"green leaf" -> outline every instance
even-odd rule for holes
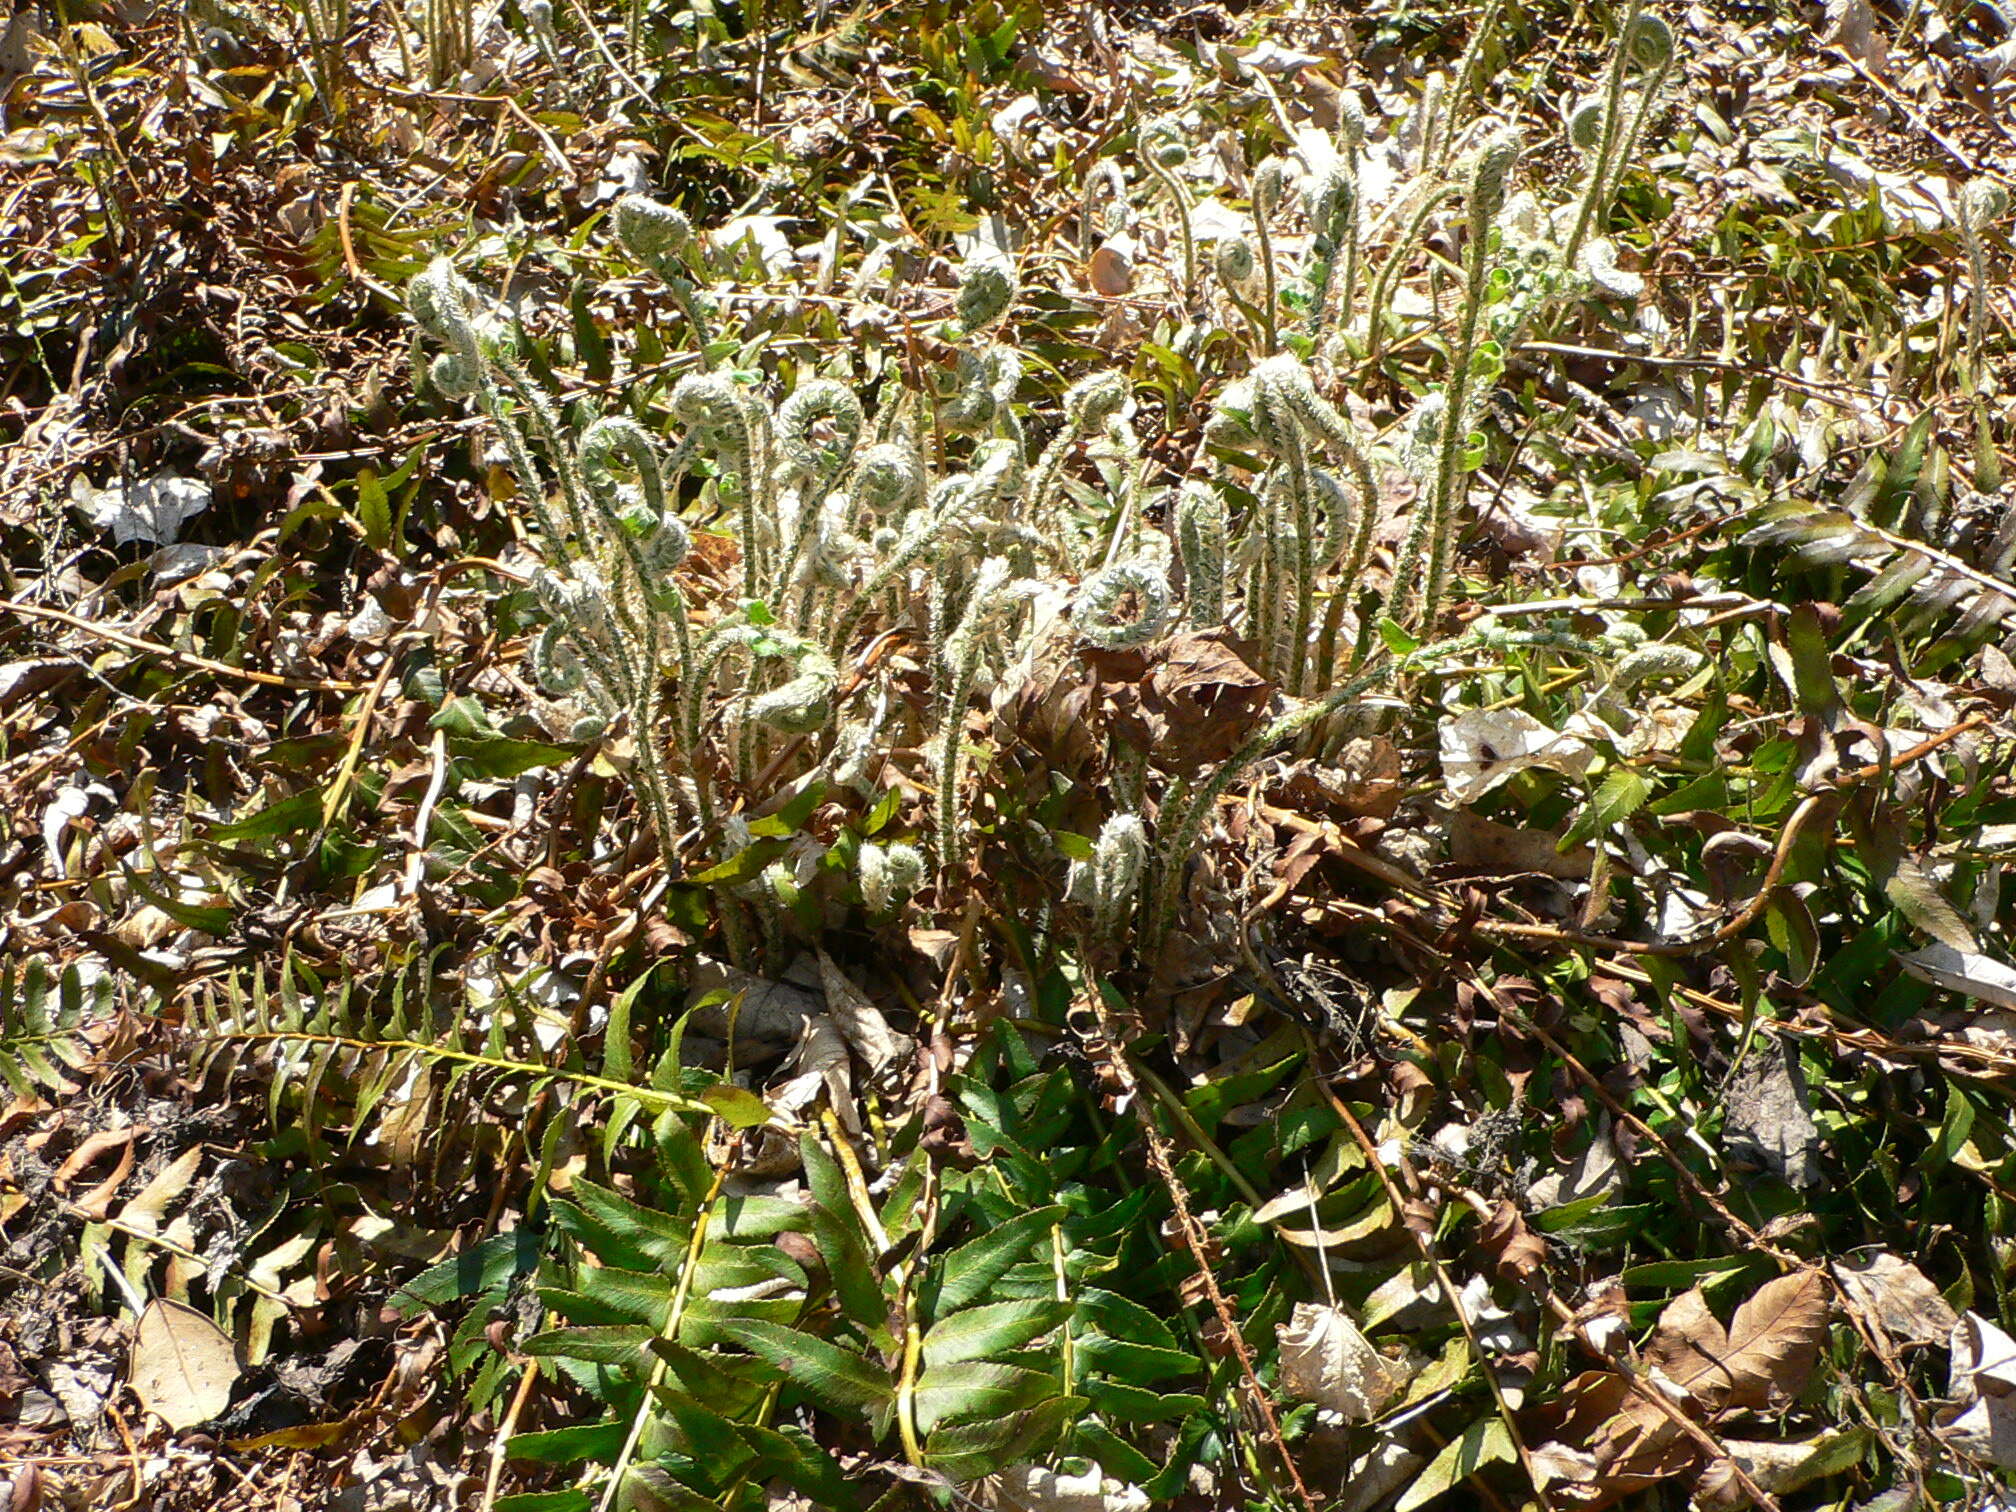
[[[804,1310],[801,1297],[780,1297],[727,1300],[695,1295],[689,1299],[681,1316],[679,1338],[696,1349],[716,1348],[739,1342],[740,1329],[751,1320],[789,1327]]]
[[[860,1505],[860,1497],[841,1466],[802,1429],[790,1424],[776,1430],[759,1424],[736,1424],[736,1430],[756,1456],[763,1478],[781,1478],[809,1497],[825,1512],[851,1512]]]
[[[1610,830],[1646,804],[1652,792],[1651,782],[1636,769],[1626,766],[1615,766],[1605,774],[1585,809],[1578,815],[1561,842],[1562,851],[1587,841]]]
[[[568,1327],[541,1332],[524,1341],[521,1352],[536,1357],[557,1357],[593,1363],[630,1367],[640,1364],[658,1330],[648,1325],[623,1324],[613,1325]]]
[[[726,1122],[735,1128],[744,1129],[759,1127],[771,1122],[771,1110],[759,1095],[745,1088],[725,1082],[704,1088],[697,1097]]]
[[[1085,1389],[1094,1406],[1109,1419],[1122,1422],[1149,1423],[1183,1418],[1204,1411],[1207,1404],[1202,1396],[1184,1393],[1159,1394],[1146,1389],[1108,1380],[1087,1382]]]
[[[591,1512],[596,1504],[595,1497],[584,1488],[547,1492],[521,1493],[502,1496],[495,1502],[496,1512]],[[514,1438],[511,1442],[515,1445],[519,1441]],[[526,1435],[522,1437],[536,1437],[539,1435]]]
[[[317,788],[280,800],[249,816],[210,828],[206,838],[214,842],[229,843],[258,838],[272,838],[313,828],[320,822],[324,797],[323,789]]]
[[[368,546],[379,551],[388,551],[392,543],[392,516],[388,492],[373,468],[365,467],[359,469],[355,482],[357,501],[356,516],[360,533]]]
[[[994,1417],[1031,1406],[1057,1393],[1057,1381],[1047,1373],[1018,1366],[974,1360],[968,1360],[927,1369],[917,1385],[913,1406],[919,1431],[926,1433],[944,1421],[981,1417]]]
[[[1818,927],[1807,904],[1792,887],[1781,885],[1772,889],[1765,915],[1767,937],[1786,959],[1788,980],[1795,986],[1803,987],[1811,981],[1817,969],[1822,942]]]
[[[1390,652],[1396,655],[1406,655],[1419,648],[1421,641],[1397,622],[1389,618],[1380,618],[1377,628],[1382,641]]]
[[[946,1425],[933,1430],[925,1439],[926,1464],[955,1481],[969,1481],[1044,1454],[1059,1439],[1065,1426],[1083,1416],[1090,1402],[1083,1396],[1052,1398],[1030,1408],[983,1421]]]
[[[811,1234],[826,1266],[835,1294],[847,1318],[877,1338],[886,1337],[888,1305],[867,1249],[856,1228],[824,1205],[812,1209]]]
[[[823,800],[825,790],[823,782],[813,781],[802,791],[791,798],[773,814],[752,821],[747,828],[751,836],[761,838],[786,838],[798,832]]]
[[[1038,1238],[1066,1215],[1062,1206],[1050,1206],[1021,1213],[946,1255],[937,1270],[937,1287],[929,1310],[934,1319],[949,1316],[981,1298],[997,1280],[1022,1258]]]
[[[1162,1319],[1140,1304],[1117,1293],[1094,1287],[1080,1289],[1076,1302],[1079,1321],[1112,1337],[1169,1349],[1177,1348],[1177,1337]]]
[[[900,788],[890,787],[883,792],[861,824],[861,834],[871,837],[881,832],[902,809],[903,793]]]
[[[810,1225],[810,1210],[799,1202],[769,1196],[729,1194],[716,1205],[709,1220],[707,1232],[708,1241],[766,1239],[788,1230],[805,1231]]]
[[[537,1269],[541,1250],[540,1235],[521,1229],[508,1234],[494,1236],[428,1268],[394,1293],[389,1304],[404,1317],[424,1307],[438,1307],[454,1300],[491,1292]]]
[[[128,882],[139,894],[177,924],[221,938],[229,934],[232,928],[233,910],[227,905],[196,905],[185,902],[153,885],[150,871],[134,869],[121,860],[120,867]]]
[[[1486,1464],[1514,1459],[1515,1454],[1509,1432],[1501,1417],[1494,1415],[1477,1420],[1459,1436],[1448,1443],[1395,1504],[1394,1512],[1410,1512],[1452,1489]]]
[[[429,722],[429,728],[442,730],[451,736],[477,740],[504,738],[503,734],[477,699],[464,695],[446,701]]]
[[[774,838],[759,841],[745,848],[729,859],[685,878],[686,883],[698,886],[731,886],[752,880],[761,874],[765,867],[784,853],[784,842]]]
[[[932,1327],[923,1340],[923,1358],[927,1367],[980,1359],[1026,1344],[1055,1329],[1073,1310],[1067,1301],[1015,1300],[972,1307],[943,1320]]]
[[[588,287],[577,280],[570,289],[568,301],[577,356],[590,382],[607,383],[613,372],[610,347],[590,306]]]
[[[1196,1356],[1187,1352],[1090,1335],[1077,1341],[1076,1354],[1083,1368],[1119,1378],[1131,1384],[1142,1385],[1172,1377],[1203,1374],[1203,1362]]]
[[[508,1441],[507,1454],[510,1459],[535,1463],[552,1464],[613,1460],[621,1448],[626,1432],[625,1425],[613,1421],[569,1426],[549,1431],[515,1434]]]
[[[791,1382],[820,1405],[838,1413],[865,1416],[892,1405],[896,1388],[886,1369],[852,1351],[784,1325],[761,1321],[744,1321],[728,1330],[734,1341],[774,1366]]]
[[[575,758],[576,753],[569,748],[540,742],[499,737],[482,739],[450,738],[449,749],[461,774],[466,777],[497,779],[514,777],[535,769],[561,766]]]

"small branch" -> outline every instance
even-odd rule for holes
[[[238,667],[129,635],[59,610],[12,600],[0,600],[0,610],[60,623],[100,639],[146,654],[159,656],[192,669],[269,686],[309,692],[362,692],[366,685],[340,680],[315,680],[295,678]]]

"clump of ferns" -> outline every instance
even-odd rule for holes
[[[1556,208],[1512,187],[1521,140],[1513,128],[1485,117],[1459,129],[1454,100],[1424,100],[1417,175],[1370,220],[1361,201],[1358,166],[1367,124],[1348,95],[1332,152],[1289,193],[1293,172],[1278,158],[1255,168],[1252,195],[1256,247],[1238,239],[1221,245],[1215,263],[1220,279],[1253,326],[1264,355],[1249,380],[1228,387],[1217,402],[1211,439],[1221,455],[1256,457],[1263,465],[1254,505],[1235,529],[1231,569],[1243,577],[1246,632],[1261,643],[1264,669],[1300,696],[1326,688],[1339,669],[1347,600],[1361,591],[1375,517],[1376,450],[1318,390],[1357,361],[1376,364],[1395,325],[1393,305],[1399,278],[1434,218],[1460,203],[1464,229],[1460,297],[1445,335],[1442,380],[1407,416],[1391,458],[1415,481],[1420,499],[1398,552],[1384,614],[1418,636],[1431,632],[1448,592],[1465,478],[1487,454],[1480,424],[1510,348],[1541,313],[1591,294],[1630,301],[1642,294],[1642,279],[1617,266],[1615,246],[1599,233],[1610,203],[1652,117],[1673,58],[1672,29],[1634,5],[1625,22],[1604,91],[1570,113],[1567,132],[1583,163],[1577,194]],[[1275,353],[1277,267],[1271,225],[1293,197],[1310,227],[1312,252],[1301,279],[1301,329],[1285,338],[1306,360]],[[1215,559],[1178,515],[1189,575],[1206,586],[1192,604],[1208,603]],[[1368,279],[1366,249],[1390,222],[1400,225]],[[1200,497],[1187,511],[1215,509]]]
[[[873,416],[842,382],[809,377],[773,406],[757,373],[720,368],[690,373],[673,387],[667,405],[682,438],[669,449],[627,416],[589,416],[572,425],[526,372],[510,320],[443,261],[415,280],[409,299],[416,324],[443,349],[427,367],[435,389],[471,401],[494,423],[538,525],[536,591],[551,620],[533,645],[532,665],[545,687],[568,703],[567,733],[586,741],[629,727],[639,802],[676,876],[682,839],[696,833],[721,862],[742,851],[751,833],[739,815],[814,782],[871,789],[881,760],[906,731],[904,712],[884,695],[857,713],[839,673],[869,631],[920,628],[933,685],[927,744],[936,759],[933,848],[941,874],[962,864],[964,719],[977,684],[1016,653],[1041,582],[1076,579],[1096,548],[1100,526],[1072,503],[1066,473],[1081,442],[1114,465],[1109,546],[1127,537],[1141,518],[1142,450],[1128,423],[1125,382],[1114,374],[1083,380],[1066,394],[1062,426],[1033,460],[1014,401],[1023,359],[993,334],[1017,292],[1010,267],[982,260],[967,268],[957,303],[958,362],[941,388],[925,394],[886,384]],[[677,500],[694,478],[700,507],[735,519],[740,557],[739,601],[702,624],[677,581],[691,542]],[[614,226],[633,256],[672,279],[685,232],[634,198],[619,204]],[[812,854],[784,873],[773,867],[746,887],[767,926],[776,926]],[[723,921],[738,956],[749,945],[732,904]],[[890,888],[864,878],[874,911],[887,911]]]

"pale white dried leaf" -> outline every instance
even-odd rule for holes
[[[1805,1189],[1820,1178],[1821,1140],[1795,1045],[1784,1042],[1761,1045],[1742,1062],[1730,1080],[1725,1099],[1724,1144],[1732,1152],[1749,1157],[1795,1188]]]
[[[186,1305],[158,1298],[148,1304],[137,1322],[130,1358],[130,1383],[142,1406],[178,1431],[215,1419],[227,1409],[240,1370],[232,1340],[207,1317]]]
[[[1513,709],[1476,709],[1443,719],[1440,726],[1440,755],[1450,797],[1461,805],[1475,802],[1503,782],[1523,771],[1539,768],[1577,777],[1587,771],[1596,754],[1589,745],[1575,736],[1555,730],[1524,711]]]
[[[1298,1302],[1289,1323],[1278,1325],[1281,1388],[1288,1396],[1340,1413],[1348,1422],[1371,1422],[1406,1384],[1407,1372],[1379,1353],[1341,1308]]]
[[[1911,975],[1938,987],[2007,1009],[2016,1009],[2016,970],[1990,956],[1960,949],[1946,943],[1935,943],[1919,950],[1897,956],[1898,963]]]
[[[997,1476],[991,1504],[1000,1512],[1148,1512],[1152,1502],[1139,1488],[1108,1477],[1095,1463],[1082,1462],[1077,1470],[1054,1469],[1033,1465],[1014,1465]]]
[[[209,508],[213,496],[209,485],[198,480],[164,473],[129,484],[115,482],[101,490],[80,476],[72,481],[71,494],[73,502],[95,527],[109,531],[115,546],[137,541],[156,546],[175,543],[185,522]]]

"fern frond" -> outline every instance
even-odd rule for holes
[[[1847,565],[1871,575],[1845,607],[1851,615],[1866,619],[1910,604],[1925,623],[1903,629],[1927,629],[1952,617],[1949,633],[1962,640],[2016,617],[2016,583],[2006,575],[2016,552],[2016,512],[2008,513],[1970,559],[1958,552],[1871,522],[1844,508],[1817,507],[1797,499],[1768,507],[1760,522],[1739,539],[1742,545],[1787,547],[1796,561],[1807,566]]]
[[[32,959],[21,966],[9,961],[0,972],[0,1078],[18,1098],[31,1098],[39,1092],[60,1096],[76,1089],[68,1073],[85,1068],[91,1056],[85,1030],[112,1011],[114,988],[109,974],[88,982],[74,963],[59,973]]]

